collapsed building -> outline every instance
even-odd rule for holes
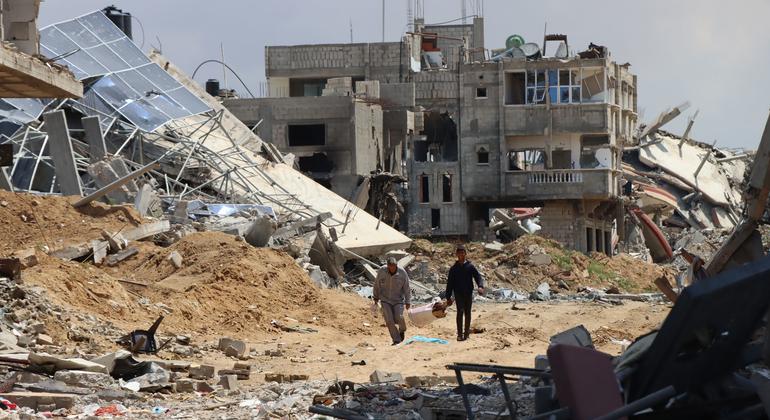
[[[535,43],[520,43],[493,57],[484,46],[484,19],[476,16],[470,24],[430,25],[418,18],[414,23],[414,31],[406,33],[399,42],[281,46],[267,46],[265,52],[270,98],[224,100],[225,107],[284,151],[299,155],[299,170],[329,180],[332,190],[348,197],[371,171],[390,171],[405,177],[406,232],[414,236],[448,235],[487,240],[491,215],[496,208],[539,207],[543,233],[577,250],[612,253],[616,217],[621,213],[618,200],[622,145],[629,143],[637,127],[636,78],[625,65],[615,64],[606,48],[597,46],[577,55],[569,49],[566,36],[551,36],[556,54],[550,57]],[[381,129],[375,125],[378,113],[383,112]],[[344,132],[335,127],[342,120],[348,123]],[[371,136],[357,128],[371,126]],[[369,107],[370,112],[358,113],[359,107]]]
[[[171,214],[176,222],[188,226],[196,217],[225,217],[215,230],[229,231],[251,238],[262,247],[270,237],[277,242],[300,236],[318,251],[304,257],[323,267],[333,277],[339,276],[338,266],[347,259],[379,254],[408,246],[410,239],[292,168],[290,156],[285,156],[257,136],[158,52],[148,57],[131,41],[129,28],[116,26],[101,10],[40,30],[40,53],[70,68],[84,87],[71,95],[72,99],[18,101],[5,98],[1,142],[14,150],[5,188],[15,191],[82,196],[75,206],[102,199],[112,203],[135,203],[143,214],[158,217]],[[80,258],[96,251],[92,246],[66,251],[70,258]],[[82,86],[72,77],[72,85]]]

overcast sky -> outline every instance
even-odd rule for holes
[[[693,106],[665,128],[681,135],[688,115],[701,110],[690,135],[695,139],[724,146],[756,148],[770,109],[770,37],[767,32],[770,0],[752,0],[726,3],[714,0],[679,2],[663,0],[629,1],[536,1],[486,0],[484,5],[486,48],[500,48],[509,34],[519,34],[529,41],[541,43],[545,22],[550,33],[565,33],[573,50],[582,50],[591,42],[607,46],[618,63],[630,62],[632,71],[638,75],[639,108],[642,121],[651,121],[663,110],[689,100]],[[254,93],[264,78],[264,45],[282,45],[349,42],[351,22],[354,42],[376,42],[382,39],[382,2],[377,0],[223,0],[219,2],[191,0],[115,0],[114,5],[133,14],[144,25],[144,35],[134,19],[134,41],[145,50],[160,46],[165,55],[190,74],[205,59],[220,59],[220,43],[224,49],[225,60],[244,80]],[[91,0],[45,0],[41,7],[39,22],[40,27],[99,9],[113,3]],[[386,0],[385,39],[396,42],[406,27],[406,0]],[[424,0],[424,14],[427,23],[443,22],[461,17],[461,2],[456,0]],[[222,67],[207,63],[194,78],[201,83],[210,78],[222,79]],[[229,73],[228,86],[246,94]]]

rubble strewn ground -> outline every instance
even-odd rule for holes
[[[474,329],[479,332],[470,341],[445,345],[421,343],[391,347],[380,317],[371,314],[368,301],[354,293],[318,288],[288,254],[268,248],[255,248],[238,237],[218,232],[194,232],[163,248],[150,240],[130,242],[139,253],[113,266],[65,260],[45,254],[53,247],[61,248],[99,236],[101,229],[116,231],[154,221],[140,218],[131,208],[93,203],[81,209],[72,208],[69,198],[0,192],[0,206],[10,216],[3,219],[3,249],[6,254],[33,248],[36,262],[22,271],[22,284],[6,278],[0,282],[4,314],[1,338],[8,354],[46,353],[61,359],[76,357],[88,360],[123,349],[116,342],[129,331],[146,328],[160,315],[164,316],[157,335],[157,343],[171,342],[156,355],[137,355],[137,360],[154,360],[171,372],[166,387],[154,392],[130,392],[106,375],[95,385],[99,393],[87,395],[77,386],[48,382],[85,374],[56,374],[39,366],[8,363],[6,377],[28,370],[41,375],[18,378],[13,392],[59,392],[73,397],[65,410],[42,399],[37,411],[74,414],[93,413],[97,408],[124,411],[129,418],[145,418],[155,410],[166,410],[173,417],[219,418],[223,413],[238,418],[260,412],[305,417],[315,395],[324,395],[335,379],[365,383],[374,370],[390,371],[402,360],[414,361],[404,376],[448,377],[419,391],[457,402],[457,394],[446,391],[451,384],[445,365],[463,359],[527,366],[547,347],[548,338],[576,318],[584,320],[601,350],[617,354],[628,339],[657,325],[667,312],[667,305],[646,302],[564,301],[501,303],[483,299],[474,308]],[[522,273],[516,286],[525,289],[550,275],[558,263],[532,265],[530,247],[542,247],[544,254],[561,259],[558,246],[539,237],[526,237],[497,251],[485,251],[476,243],[469,247],[484,272],[506,267]],[[421,267],[430,255],[439,274],[450,261],[451,245],[418,241],[412,249],[418,256],[412,267]],[[410,327],[409,334],[450,339],[455,334],[452,308],[448,317],[422,328]],[[236,380],[238,390],[228,390],[219,384],[219,373],[236,370],[236,363],[246,368],[248,379]],[[575,267],[570,274],[593,263],[612,268],[612,260],[569,253]],[[218,342],[224,335],[244,342],[247,351],[229,358]],[[565,279],[575,291],[581,286],[601,287],[616,284],[586,277],[580,281]],[[186,379],[197,365],[212,366],[213,373],[201,379]],[[420,408],[397,401],[388,404],[395,414]],[[209,385],[191,394],[182,391],[202,380]],[[180,269],[168,257],[175,252],[183,257]],[[490,290],[515,284],[495,279]],[[277,384],[269,379],[289,380],[293,374],[301,380]],[[633,290],[642,290],[641,277]],[[415,394],[419,390],[407,388],[404,392]],[[351,365],[364,360],[366,365]]]

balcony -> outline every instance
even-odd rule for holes
[[[610,105],[605,103],[596,103],[594,104],[576,104],[552,105],[550,110],[544,105],[513,105],[504,107],[504,132],[505,136],[528,135],[542,135],[549,126],[550,121],[552,121],[554,133],[564,132],[589,133],[607,132],[609,128]]]
[[[581,170],[554,170],[532,171],[516,171],[506,172],[504,176],[505,181],[504,190],[505,199],[547,200],[562,199],[608,199],[618,195],[617,174],[611,169],[583,169]]]

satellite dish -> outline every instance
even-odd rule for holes
[[[515,35],[511,35],[505,40],[506,49],[510,49],[514,47],[519,47],[525,43],[525,41],[523,37],[519,35],[513,34]]]
[[[539,46],[535,43],[525,43],[519,47],[526,57],[531,59],[535,59],[541,57],[541,51]]]
[[[516,47],[513,47],[495,56],[490,60],[497,62],[501,61],[505,58],[524,58],[526,57],[524,53],[521,49]]]
[[[557,58],[564,59],[568,58],[569,52],[566,43],[562,42],[561,42],[558,47],[556,51],[555,56]]]

